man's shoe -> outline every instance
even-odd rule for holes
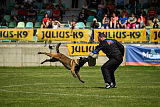
[[[111,88],[117,88],[115,83],[112,83],[110,84]]]
[[[105,88],[107,89],[111,88],[111,87],[108,83]]]

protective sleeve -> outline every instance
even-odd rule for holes
[[[95,54],[99,54],[99,51],[103,49],[101,48],[103,48],[101,44],[100,44],[97,46],[96,47],[92,52]]]
[[[124,56],[124,47],[121,43],[120,44],[117,40],[116,43],[122,55]]]

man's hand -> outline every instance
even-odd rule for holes
[[[96,58],[98,58],[98,54],[95,54],[91,52],[89,52],[88,56],[92,56],[90,57],[98,59]]]

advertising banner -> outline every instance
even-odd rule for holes
[[[87,29],[37,29],[38,31],[38,41],[80,41],[89,42],[89,30]]]
[[[104,30],[100,29],[95,29],[94,32],[94,38],[95,42],[98,42],[98,36],[100,33],[104,33],[105,34],[107,39],[116,39],[117,41],[132,42],[146,41],[146,29],[102,29]]]
[[[126,65],[130,65],[141,66],[160,66],[160,46],[149,46],[151,47],[146,46],[142,46],[130,45],[126,45]]]
[[[153,42],[160,42],[160,29],[150,29],[150,41]]]
[[[0,29],[0,40],[20,40],[29,41],[33,41],[33,29]]]
[[[67,44],[68,48],[68,55],[71,56],[88,56],[88,53],[94,50],[95,48],[98,44]],[[99,53],[99,56],[105,56],[105,55],[101,50]]]

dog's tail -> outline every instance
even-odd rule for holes
[[[60,48],[61,43],[58,43],[56,47],[56,48],[57,53],[61,53],[59,51],[59,46]]]

